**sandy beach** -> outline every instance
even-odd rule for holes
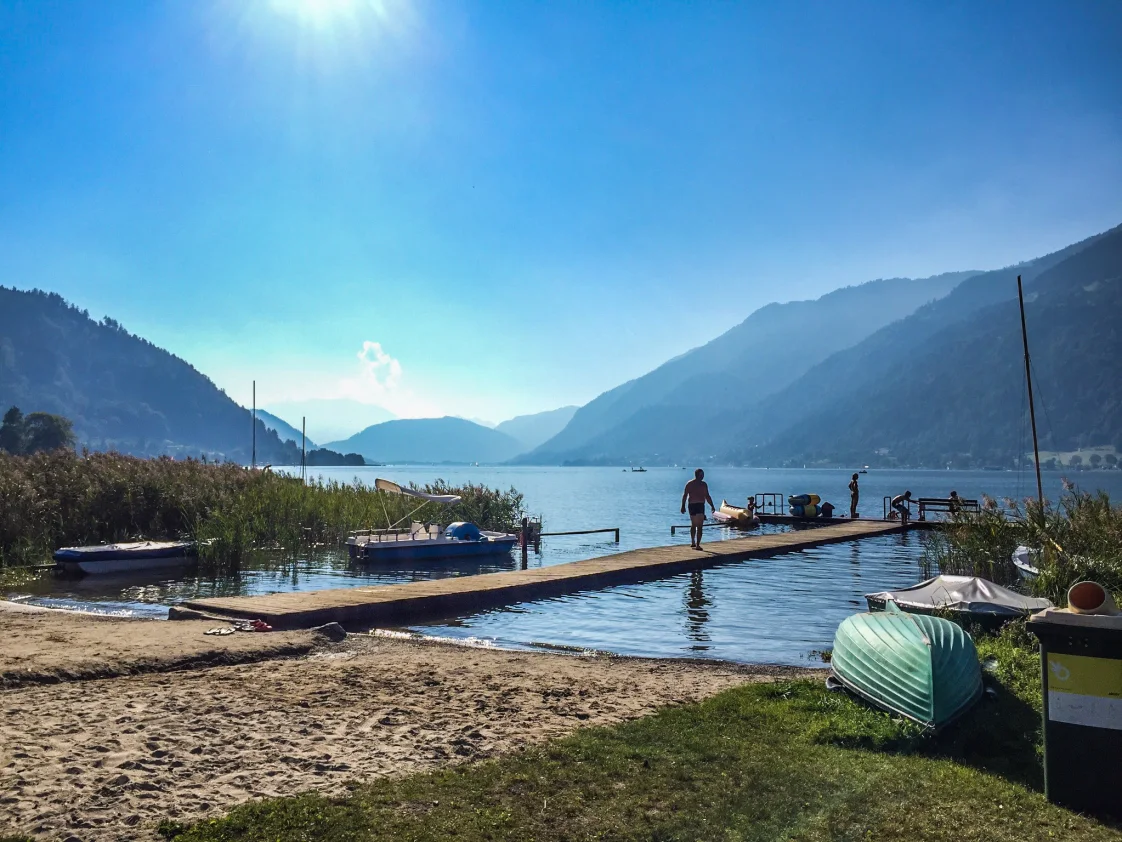
[[[701,698],[739,683],[807,673],[795,669],[514,652],[361,635],[336,644],[306,633],[241,634],[217,638],[201,635],[213,623],[110,620],[55,614],[20,615],[0,612],[0,632],[18,645],[4,650],[1,672],[39,677],[0,690],[0,831],[49,838],[87,840],[156,839],[155,824],[166,818],[188,821],[218,814],[243,801],[310,790],[341,794],[348,782],[424,770],[512,751],[586,726],[614,723]],[[31,650],[49,637],[59,638],[37,656]],[[108,677],[71,680],[65,674]],[[82,646],[61,643],[78,638]]]

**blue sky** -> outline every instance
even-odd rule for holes
[[[202,0],[165,3],[0,1],[0,284],[50,289],[186,358],[243,403],[256,377],[259,403],[345,397],[380,404],[399,415],[455,414],[493,419],[585,401],[718,334],[769,301],[811,297],[872,278],[1000,266],[1049,251],[1122,221],[1122,3],[542,3],[398,0]]]

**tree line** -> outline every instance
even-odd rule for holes
[[[18,407],[12,406],[7,410],[0,425],[0,450],[15,455],[30,455],[38,452],[62,449],[74,449],[75,439],[71,421],[63,416],[42,412],[33,412],[25,416]]]

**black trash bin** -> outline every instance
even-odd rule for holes
[[[1044,763],[1046,795],[1052,802],[1080,812],[1122,818],[1122,616],[1083,615],[1050,608],[1033,616],[1026,626],[1040,640],[1043,689]]]

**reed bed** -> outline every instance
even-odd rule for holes
[[[209,464],[196,460],[146,459],[111,453],[75,453],[62,450],[19,457],[0,452],[0,568],[46,563],[57,547],[143,539],[162,540],[191,539],[201,542],[203,561],[219,567],[237,563],[246,551],[262,547],[294,550],[318,544],[338,544],[355,528],[383,527],[409,514],[421,501],[369,489],[360,482],[310,482],[266,471],[255,471],[233,464]],[[425,505],[414,518],[443,524],[458,520],[471,520],[484,529],[513,530],[521,517],[523,496],[514,488],[504,491],[471,484],[456,489],[441,481],[421,489],[433,493],[461,495],[462,502],[454,506]]]
[[[1040,552],[1039,563],[1040,575],[1028,585],[1036,595],[1048,598],[1058,605],[1066,605],[1066,594],[1071,585],[1082,580],[1095,580],[1117,595],[1122,596],[1122,507],[1112,504],[1106,492],[1088,493],[1065,481],[1065,492],[1057,504],[1006,500],[1000,508],[995,500],[987,499],[979,513],[964,512],[952,517],[945,529],[932,531],[925,538],[924,564],[927,572],[933,575],[937,572],[983,577],[1002,584],[1018,584],[1019,575],[1011,560],[1013,551],[1022,544]]]

